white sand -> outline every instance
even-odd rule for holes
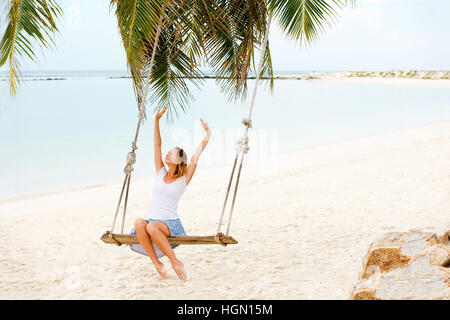
[[[400,78],[395,78],[373,77],[355,77],[333,76],[326,76],[322,78],[314,81],[324,81],[339,82],[356,83],[371,84],[394,85],[398,85],[402,86],[406,85],[410,86],[431,87],[450,87],[450,80],[446,79],[422,79]]]
[[[176,248],[177,255],[185,264],[189,280],[183,284],[178,281],[166,258],[161,259],[170,270],[171,280],[160,280],[148,258],[131,251],[128,246],[117,247],[105,244],[98,239],[110,225],[121,185],[112,185],[9,202],[0,203],[0,298],[92,299],[117,298],[173,299],[346,299],[356,281],[362,258],[371,242],[385,232],[422,228],[442,234],[450,225],[450,122],[446,122],[299,151],[281,156],[276,161],[279,170],[261,173],[258,166],[245,163],[232,225],[232,234],[240,243],[234,246],[184,246]],[[180,201],[179,211],[187,232],[196,235],[214,234],[231,166],[199,170]],[[150,200],[152,183],[151,179],[132,183],[126,232],[131,229],[134,218],[144,214]]]

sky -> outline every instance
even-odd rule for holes
[[[279,71],[325,71],[368,70],[379,71],[396,69],[443,70],[450,70],[450,20],[448,16],[450,12],[450,0],[356,0],[356,7],[340,10],[340,19],[326,30],[317,41],[305,47],[285,38],[276,24],[271,25],[270,44],[274,70]],[[115,18],[109,7],[110,0],[58,0],[65,14],[59,22],[60,32],[56,40],[56,47],[49,50],[38,51],[38,63],[22,59],[22,70],[127,70],[124,51],[118,31]],[[7,66],[2,66],[0,71],[5,71]]]

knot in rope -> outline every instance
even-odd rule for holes
[[[246,127],[251,128],[252,126],[252,120],[249,118],[244,118],[242,121],[242,125],[243,123]]]
[[[142,107],[139,111],[138,114],[138,118],[142,120],[146,118],[146,113],[145,108]]]
[[[238,140],[237,145],[237,149],[242,152],[246,154],[249,150],[250,149],[248,143],[249,140],[247,136],[245,136]]]
[[[129,174],[134,170],[133,165],[135,164],[136,160],[136,156],[134,152],[132,151],[127,154],[126,162],[127,162],[125,169],[124,167],[124,172],[127,174]]]
[[[137,144],[136,146],[136,141],[133,141],[132,144],[132,150],[133,152],[138,149]]]

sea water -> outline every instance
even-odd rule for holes
[[[137,107],[131,79],[122,77],[124,73],[83,72],[73,73],[52,72],[44,75],[32,74],[23,82],[17,95],[10,99],[8,80],[0,77],[0,200],[22,195],[55,191],[122,181],[126,155],[130,151],[137,124]],[[450,91],[448,87],[354,83],[302,80],[275,80],[273,93],[269,92],[264,83],[259,88],[253,114],[253,128],[250,134],[250,151],[246,157],[251,161],[277,154],[339,141],[442,121],[450,120]],[[220,164],[231,164],[235,153],[235,143],[245,130],[240,121],[247,116],[254,80],[248,82],[249,95],[246,101],[230,102],[221,91],[214,80],[205,80],[200,89],[191,86],[194,99],[187,109],[171,119],[164,117],[161,121],[162,150],[163,155],[176,145],[182,147],[190,157],[204,135],[198,119],[204,119],[214,132],[199,162],[199,167]],[[149,104],[146,119],[141,127],[138,141],[137,162],[132,176],[136,179],[154,176],[153,151],[153,124],[155,105]],[[302,72],[283,74],[298,75]]]

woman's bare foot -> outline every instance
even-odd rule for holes
[[[155,267],[159,275],[164,279],[170,278],[169,277],[166,271],[162,262],[157,262],[155,265]]]
[[[172,263],[172,266],[177,275],[180,280],[185,281],[186,281],[187,277],[184,267],[184,264],[179,260],[174,260],[176,261]]]

